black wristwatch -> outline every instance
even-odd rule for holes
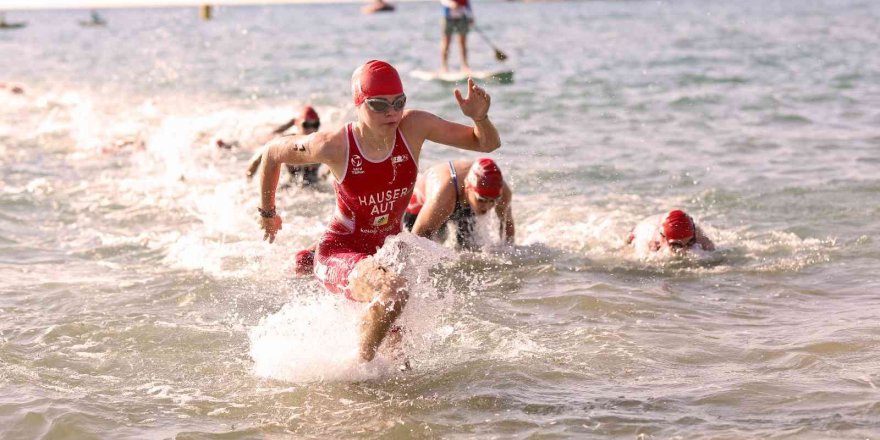
[[[269,208],[271,209],[265,210],[259,206],[258,208],[257,208],[259,212],[261,217],[266,218],[272,218],[276,216],[276,209],[275,207]]]

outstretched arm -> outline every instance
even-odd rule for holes
[[[276,128],[272,133],[275,134],[282,134],[296,124],[296,118],[292,119],[286,123]]]
[[[714,251],[715,247],[714,243],[707,237],[700,227],[696,227],[695,232],[697,243],[701,246],[703,250],[708,251]]]
[[[251,157],[246,174],[246,177],[250,180],[256,173],[262,160],[262,156],[264,152],[263,149],[260,149]]]
[[[418,112],[418,116],[424,124],[425,130],[425,138],[434,142],[472,151],[489,152],[496,150],[501,144],[499,133],[493,123],[489,120],[488,113],[491,99],[488,93],[469,78],[468,82],[467,95],[463,96],[458,89],[454,90],[454,95],[464,115],[472,119],[474,123],[473,127],[455,123],[425,112]]]

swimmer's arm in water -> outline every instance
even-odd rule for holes
[[[511,245],[515,244],[515,225],[512,213],[512,192],[505,182],[504,183],[501,200],[494,209],[499,219],[499,230],[500,236],[506,243]]]
[[[273,130],[272,134],[282,134],[296,124],[296,120],[295,118],[282,125]]]
[[[253,155],[249,161],[249,165],[245,176],[249,179],[251,179],[257,171],[262,160],[262,156],[265,151],[261,148]]]
[[[344,165],[345,145],[341,140],[345,135],[344,131],[334,133],[316,133],[306,136],[283,136],[269,142],[263,149],[262,164],[260,175],[261,200],[260,209],[266,212],[275,211],[275,194],[278,184],[282,164],[326,163],[334,173]],[[273,215],[269,217],[261,216],[261,226],[265,231],[264,239],[272,243],[278,230],[283,226],[279,215]]]
[[[446,182],[441,182],[433,179],[426,182],[425,193],[426,191],[425,202],[417,217],[412,229],[412,233],[424,238],[435,239],[438,231],[446,223],[453,212],[455,203],[455,188]],[[445,176],[448,178],[448,171]]]
[[[653,251],[660,251],[663,247],[666,240],[659,234],[663,226],[657,225],[654,230],[650,239],[647,243],[648,250]],[[638,224],[634,230],[639,228]],[[636,243],[636,249],[638,246]]]
[[[705,234],[699,226],[695,227],[696,242],[701,246],[703,250],[708,251],[714,251],[716,248],[714,244]]]

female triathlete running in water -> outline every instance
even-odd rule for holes
[[[454,95],[463,113],[474,121],[473,127],[451,122],[427,112],[413,109],[405,110],[406,98],[398,72],[387,62],[372,60],[355,70],[352,76],[353,103],[357,106],[358,121],[333,132],[320,132],[307,136],[282,137],[268,143],[262,161],[260,214],[266,239],[271,243],[282,226],[281,218],[275,214],[275,196],[281,164],[324,163],[334,173],[337,204],[333,219],[318,243],[314,273],[330,292],[340,293],[353,300],[370,303],[361,325],[359,355],[364,362],[371,360],[406,304],[409,294],[405,280],[380,264],[372,257],[388,237],[401,232],[401,219],[409,201],[418,172],[417,165],[423,143],[427,140],[471,151],[490,152],[501,146],[497,130],[488,118],[491,96],[469,79],[466,96],[455,90]]]

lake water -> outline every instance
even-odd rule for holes
[[[353,68],[371,58],[388,59],[403,73],[409,105],[464,123],[448,84],[415,80],[407,72],[439,67],[439,7],[433,3],[401,3],[393,14],[363,16],[357,4],[217,8],[214,21],[200,22],[196,9],[106,10],[107,28],[81,28],[88,11],[9,12],[7,21],[29,21],[27,28],[0,31],[0,81],[22,84],[24,95],[0,92],[0,438],[113,438],[243,439],[284,438],[843,438],[880,438],[880,172],[880,3],[871,1],[708,1],[519,3],[476,2],[477,24],[509,58],[513,84],[486,84],[504,146],[494,154],[514,191],[517,248],[462,254],[403,235],[408,274],[419,282],[404,317],[411,371],[400,373],[383,358],[365,368],[350,361],[360,307],[323,292],[311,279],[290,276],[292,255],[318,238],[333,209],[332,188],[283,190],[277,198],[286,225],[273,246],[262,241],[256,214],[258,188],[243,175],[260,134],[296,115],[301,104],[313,103],[330,129],[354,119],[348,81]],[[639,219],[677,207],[687,210],[720,248],[714,254],[695,259],[639,258],[623,242]],[[500,68],[492,49],[474,34],[470,37],[471,67],[480,70]],[[427,143],[420,166],[473,155]],[[218,150],[216,138],[240,140],[240,148]],[[382,250],[394,262],[401,245]]]

